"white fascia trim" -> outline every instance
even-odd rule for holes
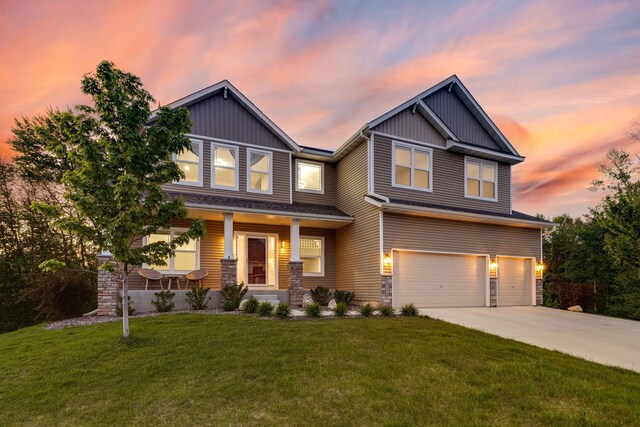
[[[367,141],[367,159],[368,161],[367,166],[368,188],[368,193],[374,193],[374,136],[368,137],[363,134],[363,136]]]
[[[446,143],[446,149],[457,147],[466,149],[474,151],[480,153],[492,155],[506,159],[511,160],[518,162],[523,162],[525,159],[525,157],[506,154],[483,148],[469,145],[464,143],[448,140]]]
[[[512,218],[505,218],[482,214],[463,212],[459,212],[443,209],[431,208],[409,205],[405,205],[393,203],[378,203],[384,210],[389,209],[407,212],[421,212],[439,214],[443,214],[449,216],[463,218],[473,218],[486,219],[496,223],[514,224],[531,225],[537,228],[546,228],[556,226],[552,224],[543,223],[535,221]],[[377,204],[372,201],[366,200],[373,204]]]
[[[359,139],[360,139],[369,128],[369,125],[364,125],[344,143],[338,148],[333,152],[333,158],[338,158],[341,153],[348,148]]]
[[[291,150],[287,150],[278,148],[268,147],[268,146],[252,144],[238,141],[230,140],[208,136],[190,133],[185,136],[192,138],[203,139],[212,142],[226,144],[245,146],[262,150],[266,150],[270,151],[286,153],[291,153]]]
[[[272,195],[273,193],[273,153],[269,151],[260,149],[248,148],[246,156],[246,191],[249,193],[265,194]],[[260,190],[256,190],[251,188],[251,161],[250,163],[252,153],[257,153],[267,155],[269,159],[269,189],[266,191]]]
[[[419,110],[424,117],[430,122],[436,122],[434,123],[443,137],[450,139],[457,142],[459,140],[456,136],[433,111],[421,98],[417,103],[420,108]],[[428,120],[430,116],[432,120]]]
[[[367,202],[379,208],[381,208],[383,207],[383,203],[373,199],[370,197],[365,195],[364,200]]]
[[[428,147],[433,148],[445,150],[448,148],[446,146],[438,145],[431,143],[412,139],[390,134],[378,131],[370,131],[371,135],[376,135],[399,141]]]
[[[388,197],[384,196],[381,195],[373,192],[369,193],[365,196],[369,196],[377,198],[382,200],[388,203],[390,200]]]
[[[300,147],[270,119],[247,98],[227,80],[222,81],[168,104],[169,108],[176,108],[197,100],[222,89],[227,89],[258,117],[264,122],[288,145],[296,152],[300,152]],[[154,119],[157,115],[158,110],[155,110],[151,113],[150,120]]]
[[[272,215],[289,217],[294,218],[303,218],[325,220],[349,223],[351,223],[355,220],[352,218],[347,219],[343,217],[338,217],[330,215],[324,215],[301,213],[296,212],[274,211],[268,210],[233,207],[222,205],[215,205],[192,203],[185,202],[185,206],[189,208],[213,210],[223,212],[237,212],[258,214],[265,215]]]

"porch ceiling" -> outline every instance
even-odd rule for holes
[[[300,227],[316,228],[335,229],[343,227],[353,221],[349,220],[341,220],[314,218],[306,218],[293,215],[282,215],[244,212],[235,212],[231,209],[225,210],[218,210],[188,207],[188,218],[202,218],[206,220],[219,221],[224,221],[223,212],[233,212],[234,214],[233,222],[290,226],[292,217],[300,220]]]

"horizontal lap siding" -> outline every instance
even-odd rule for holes
[[[540,258],[541,240],[540,229],[504,226],[491,224],[456,221],[441,219],[400,215],[386,213],[383,218],[384,235],[383,242],[385,252],[395,249],[420,250],[442,252],[453,252],[477,254],[488,254],[493,257],[497,255],[510,256],[533,257]]]
[[[292,168],[291,172],[293,193],[293,203],[302,203],[328,205],[336,206],[336,170],[335,165],[328,163],[324,163],[324,194],[319,194],[300,191],[296,190],[297,173],[296,168],[296,159],[292,158]]]
[[[339,190],[337,196],[337,207],[354,217],[354,223],[336,230],[336,243],[337,273],[336,288],[352,290],[356,293],[356,298],[360,301],[374,300],[379,301],[381,292],[379,262],[379,231],[378,210],[363,200],[368,187],[367,166],[367,144],[362,143],[337,164],[337,183]]]
[[[392,186],[392,138],[375,135],[374,142],[375,180],[374,189],[376,193],[387,197],[418,202],[438,204],[447,206],[482,210],[500,213],[510,213],[510,198],[511,172],[510,165],[498,163],[498,201],[494,202],[471,199],[464,197],[464,155],[449,152],[443,149],[433,148],[433,175],[432,192],[398,188]]]
[[[211,141],[205,140],[203,150],[203,187],[198,187],[176,184],[168,184],[162,187],[166,190],[189,193],[212,195],[227,197],[275,202],[290,203],[289,170],[289,153],[283,152],[272,152],[273,158],[273,195],[247,192],[247,147],[243,146],[239,146],[239,190],[237,191],[211,188]],[[267,147],[264,150],[268,151]]]

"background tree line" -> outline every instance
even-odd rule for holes
[[[608,152],[605,159],[599,166],[603,178],[592,182],[592,191],[605,191],[602,201],[581,218],[573,218],[568,215],[562,215],[552,219],[559,227],[545,232],[543,243],[544,257],[547,268],[544,281],[544,305],[563,308],[578,304],[586,311],[640,320],[640,187],[638,157],[632,156],[627,151],[613,148]],[[637,141],[639,137],[637,132],[632,132],[631,137]]]

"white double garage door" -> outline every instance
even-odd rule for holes
[[[441,307],[473,307],[490,305],[489,277],[490,259],[485,255],[455,254],[393,250],[393,307],[399,307],[410,302],[420,308]],[[535,262],[534,258],[525,258],[497,256],[497,306],[535,305]]]

